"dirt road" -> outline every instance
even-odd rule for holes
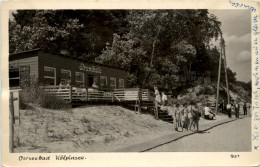
[[[245,117],[245,118],[237,120],[233,122],[227,123],[206,131],[189,136],[183,138],[171,143],[149,150],[152,152],[243,152],[251,150],[251,120],[250,122],[251,117]]]

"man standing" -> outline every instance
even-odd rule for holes
[[[162,92],[162,104],[165,106],[167,106],[168,102],[168,99],[166,94],[164,93],[166,92]]]
[[[223,107],[224,109],[224,105],[222,99],[220,102],[220,110],[223,111],[224,111]]]
[[[247,103],[245,101],[243,106],[244,114],[245,115],[247,115]]]
[[[235,110],[236,118],[239,118],[239,107],[240,107],[238,103],[238,101],[236,101],[235,104]]]
[[[227,109],[228,117],[231,118],[231,104],[229,102],[226,107]]]

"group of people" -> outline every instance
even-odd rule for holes
[[[159,120],[159,109],[163,111],[163,110],[167,110],[169,114],[173,117],[173,121],[175,128],[176,132],[180,127],[183,130],[191,131],[192,127],[194,127],[194,131],[199,131],[199,121],[201,116],[205,118],[205,119],[212,120],[216,118],[215,114],[212,112],[209,103],[205,103],[200,106],[200,107],[194,102],[179,104],[169,104],[167,95],[163,91],[161,95],[160,93],[157,86],[154,87],[155,93],[155,110],[154,116],[155,114],[155,119]],[[227,111],[228,117],[231,118],[232,116],[232,112],[234,112],[237,119],[238,117],[239,119],[240,107],[239,101],[232,101],[232,102],[225,105],[223,99],[220,103],[220,109],[223,111]],[[243,107],[244,115],[247,115],[248,107],[246,102],[244,102]]]
[[[164,92],[163,91],[161,96],[157,87],[154,87],[155,93],[155,118],[159,120],[158,113],[159,109],[162,110],[167,110],[169,114],[173,117],[173,124],[174,122],[175,131],[179,131],[179,127],[183,132],[184,130],[189,131],[199,131],[199,120],[202,115],[205,119],[209,119],[213,120],[215,118],[215,114],[211,112],[211,110],[209,106],[209,104],[205,104],[205,105],[204,109],[200,108],[199,107],[195,102],[186,103],[182,104],[171,104],[169,105],[168,99]]]
[[[60,86],[71,86],[71,79],[69,76],[66,80],[62,79],[59,85]],[[92,88],[98,89],[100,87],[98,86],[96,81],[94,81],[92,85]]]
[[[240,112],[240,105],[238,101],[233,101],[235,102],[231,102],[227,104],[226,108],[228,115],[229,118],[232,118],[232,111],[235,112],[235,117],[238,118],[239,118]],[[248,115],[247,114],[248,107],[246,102],[244,102],[243,107],[244,115]]]
[[[65,80],[61,80],[60,84],[58,85],[61,86],[70,86],[71,84],[71,78],[69,77]]]
[[[168,107],[168,111],[170,115],[172,115],[174,123],[175,131],[178,131],[180,127],[182,132],[184,130],[188,131],[192,131],[192,127],[193,127],[193,131],[199,131],[199,122],[201,114],[198,107],[194,102],[190,102],[189,104],[185,103],[181,106],[180,104],[176,104],[174,107],[173,105]]]

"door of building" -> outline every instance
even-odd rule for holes
[[[92,87],[93,84],[96,80],[94,75],[88,75],[88,83],[89,87]]]

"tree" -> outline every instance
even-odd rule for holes
[[[205,57],[209,59],[206,53],[206,47],[210,40],[217,35],[219,30],[215,28],[215,24],[219,24],[213,16],[208,16],[208,12],[205,10],[136,10],[129,12],[127,18],[129,22],[129,31],[123,35],[114,35],[114,40],[113,44],[105,49],[97,60],[104,63],[108,63],[112,65],[116,65],[121,64],[121,67],[125,69],[129,72],[129,76],[133,77],[132,82],[133,85],[138,85],[142,87],[150,87],[157,83],[157,82],[161,84],[162,78],[173,77],[172,81],[176,80],[176,73],[179,71],[184,70],[187,78],[190,78],[190,74],[192,67],[196,59],[201,59],[201,57]],[[198,62],[196,65],[202,66],[202,62]],[[149,83],[147,81],[149,77]]]
[[[106,43],[111,42],[113,38],[112,34],[116,32],[120,34],[125,31],[126,24],[125,17],[127,11],[111,10],[18,10],[17,13],[13,13],[14,20],[9,23],[10,31],[10,53],[28,50],[34,48],[44,48],[58,51],[65,50],[71,55],[81,57],[92,60],[98,55],[100,54]]]
[[[62,25],[57,23],[54,25],[50,25],[48,21],[51,18],[56,16],[56,11],[47,11],[39,10],[41,11],[36,11],[34,16],[31,20],[27,25],[23,22],[19,20],[15,21],[9,21],[10,25],[9,41],[10,45],[10,53],[24,51],[37,48],[49,49],[54,50],[69,49],[65,42],[76,43],[78,40],[76,33],[81,30],[84,26],[79,23],[78,19],[69,19],[63,20]],[[17,13],[14,18],[20,18]],[[48,15],[48,19],[44,16]]]
[[[217,39],[222,33],[220,28],[221,24],[214,15],[210,15],[207,10],[21,10],[13,14],[15,19],[9,21],[9,27],[10,53],[18,52],[36,48],[42,48],[59,51],[64,50],[70,55],[80,57],[90,61],[96,61],[118,67],[124,68],[128,73],[128,77],[130,86],[151,87],[156,84],[161,85],[166,88],[174,87],[178,78],[178,73],[183,72],[186,78],[188,84],[191,80],[191,71],[195,71],[197,76],[203,76],[206,71],[213,71],[212,78],[216,75],[215,65],[219,63],[214,61],[218,59],[219,51],[210,48],[209,44],[212,39]]]

